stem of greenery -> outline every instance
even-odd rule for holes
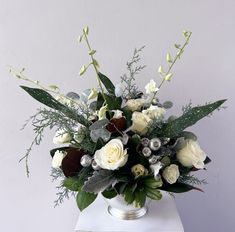
[[[105,102],[107,103],[106,98],[105,96],[103,87],[101,81],[99,77],[99,72],[96,65],[96,59],[95,61],[94,56],[91,52],[91,54],[89,54],[91,58],[92,62],[91,64],[92,64],[96,73],[97,78],[99,86],[100,87],[102,96]],[[83,35],[89,50],[89,52],[92,51],[91,45],[90,44],[86,33],[84,29],[83,30]]]

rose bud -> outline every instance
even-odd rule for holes
[[[126,129],[126,119],[125,117],[122,117],[118,118],[112,118],[109,123],[106,127],[106,129],[110,132],[116,132],[117,130],[122,131]]]
[[[66,150],[67,155],[63,158],[62,163],[62,168],[63,172],[66,177],[71,177],[76,175],[82,168],[81,164],[80,163],[81,157],[86,153],[82,150],[80,150],[71,147]]]

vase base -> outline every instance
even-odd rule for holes
[[[129,210],[127,211],[111,207],[112,206],[108,206],[107,210],[110,215],[116,218],[123,220],[134,220],[142,217],[146,214],[148,210],[147,206],[141,208],[136,210]]]

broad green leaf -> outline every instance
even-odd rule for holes
[[[79,209],[82,211],[86,208],[92,203],[94,202],[97,196],[97,194],[87,192],[80,190],[82,191],[79,191],[76,197],[76,201]]]
[[[146,198],[146,194],[144,190],[145,189],[137,189],[134,193],[135,198],[134,203],[135,206],[140,208],[144,206],[145,204]]]
[[[83,190],[87,192],[98,193],[103,191],[111,185],[115,179],[113,171],[107,170],[98,170],[100,171],[95,171],[92,176],[88,178],[88,180],[84,183],[83,188]]]
[[[124,197],[125,201],[129,204],[132,204],[135,199],[135,197],[133,193],[132,188],[129,186],[127,186],[124,191]]]
[[[175,193],[180,193],[187,192],[193,190],[197,190],[202,192],[204,191],[199,188],[195,187],[194,186],[183,183],[177,183],[173,184],[165,184],[161,187],[159,188],[162,190]]]
[[[72,191],[80,191],[83,184],[83,181],[79,180],[81,179],[77,177],[70,177],[66,178],[63,182],[63,186]]]
[[[211,113],[216,109],[222,105],[226,100],[220,100],[213,103],[202,106],[200,106],[194,107],[180,117],[164,125],[157,133],[158,134],[164,137],[168,137],[171,138],[176,136],[180,133],[185,129],[195,124],[196,122],[205,117]]]
[[[146,195],[150,198],[154,200],[160,200],[162,198],[162,194],[160,190],[159,189],[155,189],[147,187],[145,187]]]
[[[115,87],[113,83],[112,83],[110,79],[101,73],[98,73],[99,77],[99,78],[105,87],[106,89],[110,94],[115,96]]]
[[[150,176],[148,177],[143,180],[144,186],[149,187],[147,188],[152,188],[154,189],[162,186],[162,182],[161,178],[160,180],[156,180],[152,177]]]
[[[31,96],[36,100],[45,105],[53,109],[57,110],[61,112],[68,117],[72,119],[85,126],[89,124],[89,123],[83,116],[79,115],[75,112],[70,109],[66,106],[62,104],[54,98],[54,97],[44,90],[36,88],[32,88],[24,86],[19,86],[23,89]]]
[[[113,189],[109,190],[106,190],[102,192],[102,194],[105,198],[110,199],[111,199],[117,196],[117,192]]]
[[[111,110],[116,110],[121,108],[122,100],[122,98],[120,97],[116,97],[105,94],[104,94],[107,105],[108,105],[108,109]]]

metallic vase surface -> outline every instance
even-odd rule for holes
[[[124,199],[121,195],[119,195],[111,199],[108,199],[104,198],[105,202],[109,205],[108,206],[107,210],[109,214],[119,219],[126,220],[134,220],[142,217],[148,212],[148,208],[147,207],[151,200],[147,199],[146,202],[145,206],[141,208],[137,208],[132,205],[127,205],[127,204]]]

